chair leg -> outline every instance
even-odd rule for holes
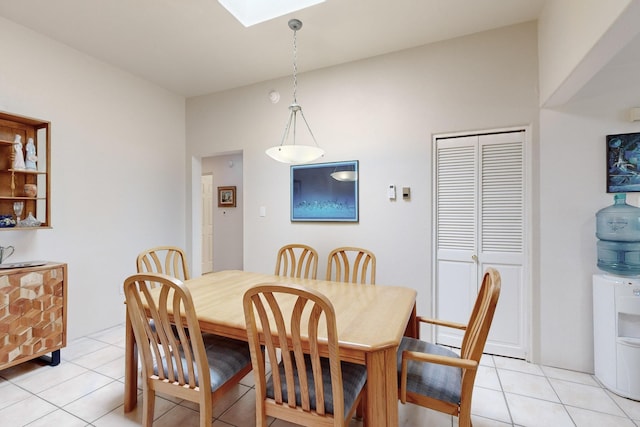
[[[208,401],[201,401],[199,411],[200,409],[200,427],[210,427],[212,422],[212,400],[210,396],[208,397],[205,396]]]
[[[461,413],[459,416],[458,425],[460,427],[472,427],[470,412],[465,414]]]
[[[266,427],[268,426],[267,421],[267,417],[265,412],[264,403],[265,402],[260,399],[256,399],[256,427]]]
[[[142,425],[145,427],[151,427],[153,422],[154,415],[155,397],[155,391],[146,386],[143,389],[143,404]]]
[[[355,412],[352,407],[349,412],[346,416],[350,417],[354,417],[357,421],[363,421],[363,426],[366,427],[367,425],[367,417],[365,416],[367,408],[366,407],[366,385],[361,391],[357,399],[356,403]],[[347,426],[349,421],[347,420]]]
[[[361,399],[357,407],[356,412],[356,418],[357,420],[361,420],[363,419],[364,411],[364,399],[365,398]]]
[[[471,398],[466,398],[461,404],[459,408],[459,412],[458,416],[459,420],[458,427],[472,427],[471,416]]]

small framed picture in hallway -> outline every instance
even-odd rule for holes
[[[218,191],[218,207],[236,207],[236,186],[224,186],[220,187],[217,187]]]

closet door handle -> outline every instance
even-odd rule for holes
[[[478,263],[478,256],[474,254],[475,255],[471,255],[473,256],[471,257],[474,262],[477,263]]]

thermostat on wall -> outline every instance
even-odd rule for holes
[[[396,198],[396,190],[395,185],[390,185],[388,191],[388,196],[390,200],[395,200]]]

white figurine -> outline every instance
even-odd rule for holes
[[[36,161],[37,161],[36,150],[33,138],[29,138],[26,147],[26,157],[25,162],[27,170],[37,170]]]
[[[23,170],[26,168],[22,148],[21,135],[16,134],[14,141],[15,156],[13,164],[13,169],[19,170]]]

